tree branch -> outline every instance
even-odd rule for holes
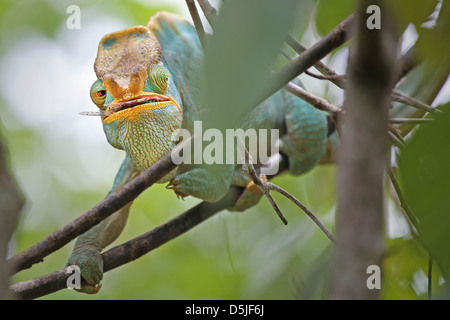
[[[1,224],[0,225],[0,300],[2,300],[11,298],[8,291],[9,283],[9,277],[12,271],[9,265],[7,265],[6,260],[8,244],[16,227],[19,216],[25,202],[24,196],[9,169],[8,153],[4,141],[3,137],[0,133],[0,217]]]
[[[208,0],[197,0],[205,16],[212,28],[214,28],[215,25],[218,18],[217,16],[217,12],[215,8],[211,6]]]
[[[426,104],[401,92],[401,91],[394,89],[392,91],[392,100],[399,102],[430,113],[434,114],[438,114],[442,113],[442,111]]]
[[[237,188],[233,187],[223,199],[215,203],[211,203],[203,202],[164,224],[150,231],[111,249],[103,253],[102,257],[104,265],[104,273],[134,260],[187,231],[222,210],[233,205],[242,190]],[[65,268],[52,273],[33,279],[12,285],[10,289],[18,298],[25,299],[33,299],[67,288],[66,281],[71,274],[67,273]]]
[[[401,92],[393,88],[391,96],[392,101],[403,103],[412,107],[434,114],[442,113],[441,111],[428,105]],[[345,75],[338,75],[335,71],[318,60],[313,66],[322,73],[325,77],[317,77],[317,78],[330,81],[340,88],[345,90],[346,80]],[[415,51],[414,47],[413,47],[404,54],[401,58],[397,60],[397,65],[399,66],[400,70],[397,81],[401,80],[416,64],[416,60],[414,59]],[[297,53],[301,54],[307,50],[304,46],[293,37],[290,34],[287,39],[287,42]],[[288,57],[285,53],[283,53],[290,61],[293,58]]]
[[[194,207],[173,219],[150,231],[111,249],[103,253],[102,257],[104,265],[104,273],[134,260],[189,230],[222,210],[233,206],[239,196],[242,192],[244,188],[232,186],[227,194],[220,201],[213,203],[203,202]],[[46,275],[12,285],[10,289],[18,298],[25,299],[33,299],[67,288],[66,282],[70,274],[66,273],[66,269],[61,269]],[[288,168],[288,162],[284,156],[280,160],[278,175]]]
[[[186,0],[186,3],[188,7],[191,16],[193,20],[194,26],[195,28],[201,44],[204,49],[205,47],[205,32],[194,0]]]
[[[299,86],[291,82],[289,82],[285,87],[286,90],[309,103],[319,110],[325,111],[330,113],[336,116],[341,110],[341,109],[333,105],[327,101],[310,93]],[[281,50],[280,51],[290,62],[292,59],[288,54]],[[331,78],[342,77],[338,75],[330,75]],[[307,69],[304,73],[308,73]]]
[[[345,80],[344,80],[342,75],[338,75],[336,72],[320,61],[316,61],[318,62],[314,63],[314,67],[318,70],[325,76],[330,78],[329,80],[337,86],[342,89],[344,89],[345,84]],[[307,50],[307,48],[305,47],[291,35],[288,35],[287,42],[298,54],[302,54],[303,52]]]
[[[8,260],[8,264],[17,272],[30,267],[34,264],[42,261],[44,257],[57,250],[79,235],[85,232],[116,211],[135,199],[141,193],[151,185],[159,180],[176,167],[171,158],[171,154],[168,154],[124,186],[121,189],[114,192],[109,195],[94,207],[89,210],[84,214],[60,229],[51,234],[36,244]]]
[[[273,84],[266,92],[265,98],[261,102],[283,87],[289,82],[312,66],[318,61],[347,41],[349,31],[354,18],[350,16],[339,24],[339,25],[317,42],[310,48],[304,51],[298,56],[281,68],[273,73],[271,83]]]
[[[333,115],[339,114],[343,110],[333,105],[324,99],[323,99],[312,94],[300,87],[291,82],[289,82],[285,87],[287,91],[288,91],[309,103],[316,108],[320,110],[325,111]]]

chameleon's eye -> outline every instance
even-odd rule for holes
[[[103,85],[102,81],[99,79],[93,83],[90,90],[90,94],[92,101],[96,104],[98,108],[102,109],[106,99],[107,92]]]
[[[151,64],[149,68],[149,73],[148,71],[149,76],[148,80],[149,80],[146,86],[146,91],[149,91],[162,94],[166,93],[168,89],[168,79],[169,75],[165,68],[163,66],[156,64]]]

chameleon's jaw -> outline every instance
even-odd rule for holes
[[[108,105],[108,109],[104,113],[102,119],[103,123],[110,123],[116,120],[127,118],[134,118],[138,115],[143,111],[147,111],[159,109],[166,107],[169,105],[174,105],[181,109],[176,101],[172,97],[159,94],[155,93],[145,93],[134,97],[133,99],[123,100],[125,101],[114,102]]]

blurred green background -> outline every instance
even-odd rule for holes
[[[80,111],[97,111],[89,96],[89,88],[96,79],[93,66],[99,40],[107,33],[139,24],[144,25],[155,12],[163,10],[175,13],[191,20],[184,0],[163,1],[141,0],[113,1],[5,0],[0,3],[0,108],[1,130],[9,148],[11,167],[28,200],[10,248],[11,256],[22,251],[79,216],[100,201],[107,193],[124,156],[123,152],[112,148],[106,141],[99,118],[79,116]],[[318,299],[327,297],[329,271],[333,246],[307,216],[285,198],[274,195],[289,222],[286,227],[282,224],[265,198],[255,207],[243,213],[222,212],[199,226],[137,260],[105,274],[101,291],[93,297],[68,290],[59,291],[41,299]],[[428,255],[412,237],[407,225],[389,196],[386,202],[386,241],[389,251],[383,266],[383,298],[414,299],[426,297]],[[334,231],[336,167],[329,165],[318,167],[302,177],[281,176],[272,181],[290,192],[311,209],[330,230]],[[163,223],[195,205],[199,200],[191,198],[181,201],[163,185],[155,185],[145,192],[135,201],[125,230],[113,245],[126,241]],[[292,32],[304,45],[310,46],[354,10],[352,1],[324,1],[306,0],[301,2],[299,17]],[[13,282],[26,280],[63,268],[74,246],[72,242],[40,263],[12,277]],[[343,92],[331,84],[301,75],[307,89],[337,105],[342,104]],[[347,49],[345,45],[324,60],[340,73],[345,73]],[[81,29],[69,30],[66,25],[67,7],[76,3],[81,9]],[[405,36],[404,48],[414,42],[417,35],[411,29]],[[437,271],[433,277],[437,285],[443,282]],[[220,6],[219,0],[211,2],[216,7]]]

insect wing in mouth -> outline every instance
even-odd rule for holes
[[[80,115],[87,116],[101,116],[101,113],[99,112],[95,112],[88,111],[84,112],[79,112]]]

